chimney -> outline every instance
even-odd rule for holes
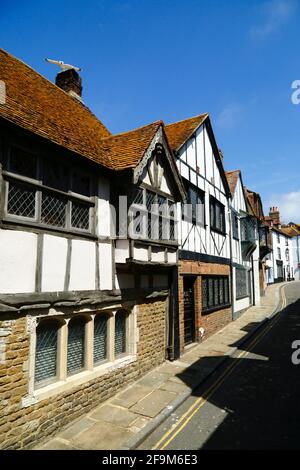
[[[74,68],[70,68],[61,72],[57,74],[56,79],[56,85],[62,89],[66,92],[71,96],[77,99],[82,103],[82,80],[78,73]]]
[[[278,208],[279,207],[271,207],[269,213],[270,218],[271,216],[272,221],[272,225],[279,228],[281,225],[280,216],[280,212]]]

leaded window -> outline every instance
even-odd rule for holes
[[[91,232],[91,211],[94,207],[94,202],[91,198],[91,177],[78,170],[49,158],[42,158],[16,147],[12,146],[7,165],[3,171],[6,188],[6,195],[5,217],[23,219],[24,222],[32,222],[62,230],[82,231]]]
[[[48,225],[56,227],[64,227],[66,223],[66,209],[67,203],[65,199],[58,197],[54,194],[48,193],[42,193],[41,217],[41,222]]]
[[[58,321],[54,320],[45,320],[39,324],[36,330],[36,344],[35,367],[35,385],[38,387],[47,383],[55,380],[57,376],[57,349],[59,325]]]
[[[202,276],[202,312],[205,313],[226,307],[228,307],[230,303],[229,286],[229,276]]]
[[[126,336],[127,317],[125,312],[121,310],[116,313],[115,318],[115,356],[123,355],[126,351]]]
[[[225,209],[224,205],[219,202],[218,200],[211,196],[210,201],[210,226],[212,230],[217,231],[223,234],[225,234]]]
[[[239,219],[237,214],[233,211],[232,212],[232,230],[233,238],[237,239],[238,241],[239,237]]]
[[[187,204],[183,204],[183,219],[189,221],[194,225],[198,224],[204,226],[205,224],[205,193],[194,185],[189,185],[187,193],[188,195],[187,200]]]
[[[8,214],[14,215],[30,219],[35,219],[36,209],[36,191],[29,186],[21,183],[12,181],[10,180],[8,183],[7,209]]]
[[[101,314],[97,314],[94,319],[94,364],[104,361],[107,357],[107,328],[108,316]]]
[[[249,296],[248,274],[248,270],[241,268],[237,268],[235,269],[236,277],[236,298],[237,300]]]
[[[137,188],[134,192],[131,209],[131,214],[133,222],[133,231],[135,236],[145,238],[152,240],[171,240],[173,241],[177,239],[176,207],[173,201],[162,195],[150,190],[142,188]]]
[[[67,371],[68,375],[74,374],[84,369],[85,363],[85,330],[86,320],[81,317],[71,319],[68,325],[68,339],[67,362]]]

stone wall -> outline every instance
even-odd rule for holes
[[[200,341],[205,339],[225,326],[232,320],[232,312],[231,308],[222,309],[206,314],[202,314],[201,281],[201,275],[223,275],[230,276],[230,266],[225,264],[205,263],[197,261],[181,260],[179,270],[179,304],[180,326],[180,351],[183,352],[185,346],[184,341],[184,275],[195,275],[195,317],[196,341]],[[202,339],[199,332],[200,327],[204,328],[205,332],[204,336]]]
[[[27,317],[7,317],[0,322],[0,449],[20,449],[29,448],[41,440],[57,431],[69,422],[79,417],[115,394],[123,387],[136,379],[165,360],[165,335],[166,303],[165,299],[156,300],[138,305],[137,311],[137,324],[139,331],[139,341],[137,347],[137,360],[129,365],[119,368],[112,372],[107,373],[95,380],[87,382],[65,393],[55,394],[49,398],[27,407],[22,407],[22,400],[28,392],[29,372],[28,364],[29,356],[29,335],[27,331]]]

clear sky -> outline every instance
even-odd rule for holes
[[[32,0],[0,0],[0,46],[25,62],[52,81],[57,73],[56,67],[45,62],[46,56],[82,67],[84,101],[113,133],[124,131],[161,119],[168,123],[206,112],[210,113],[218,145],[223,150],[226,170],[241,168],[243,173],[244,183],[250,188],[261,193],[266,209],[271,205],[279,205],[286,221],[293,220],[300,222],[300,105],[291,104],[292,82],[300,78],[300,0],[88,0],[84,1]]]

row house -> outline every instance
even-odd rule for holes
[[[0,106],[0,341],[0,448],[25,448],[57,430],[165,360],[180,355],[176,332],[179,327],[177,295],[178,273],[178,251],[176,206],[184,200],[186,193],[162,121],[123,134],[113,135],[90,111],[83,103],[81,78],[73,68],[58,74],[54,85],[22,62],[0,49],[0,79],[6,89],[5,101]]]
[[[300,225],[292,222],[285,226],[282,226],[282,231],[288,235],[292,237],[292,244],[293,258],[294,276],[295,280],[300,280]]]
[[[271,229],[265,221],[262,201],[259,193],[253,191],[245,188],[245,194],[246,192],[248,210],[251,215],[256,219],[256,230],[258,234],[258,248],[255,253],[253,260],[256,274],[256,281],[257,299],[260,291],[260,296],[264,296],[268,281],[268,271],[271,267],[268,258],[273,250]],[[257,276],[257,268],[259,272]]]
[[[167,359],[175,360],[188,348],[225,326],[251,305],[258,303],[266,284],[267,256],[272,257],[269,234],[281,229],[265,224],[260,196],[245,188],[239,171],[225,173],[222,153],[218,147],[209,115],[205,114],[167,125],[160,121],[114,136],[85,105],[82,98],[82,81],[74,67],[60,72],[54,85],[22,62],[0,49],[0,80],[6,92],[0,106],[0,447],[4,449],[27,448],[86,412]],[[287,267],[282,278],[294,275]],[[276,280],[281,279],[277,269]]]
[[[208,114],[203,114],[192,118],[165,126],[170,145],[174,153],[179,171],[182,177],[187,195],[187,203],[179,215],[178,235],[180,243],[179,258],[179,335],[181,352],[195,342],[205,338],[227,324],[232,319],[231,308],[231,282],[230,278],[231,270],[230,239],[229,202],[231,196],[223,165],[223,157],[217,145],[210,119]]]
[[[269,256],[269,260],[270,268],[268,272],[268,283],[280,282],[293,280],[295,275],[294,270],[294,258],[292,237],[281,227],[280,212],[277,207],[271,207],[269,214],[265,219],[270,228],[272,239],[272,247],[273,249]]]
[[[231,230],[231,248],[232,270],[232,302],[233,320],[237,317],[252,305],[259,303],[260,297],[260,290],[258,287],[259,280],[258,269],[258,253],[259,249],[258,242],[258,237],[257,220],[254,214],[250,214],[248,210],[248,204],[246,190],[244,187],[241,172],[240,170],[226,172],[226,174],[232,196],[230,206]]]

